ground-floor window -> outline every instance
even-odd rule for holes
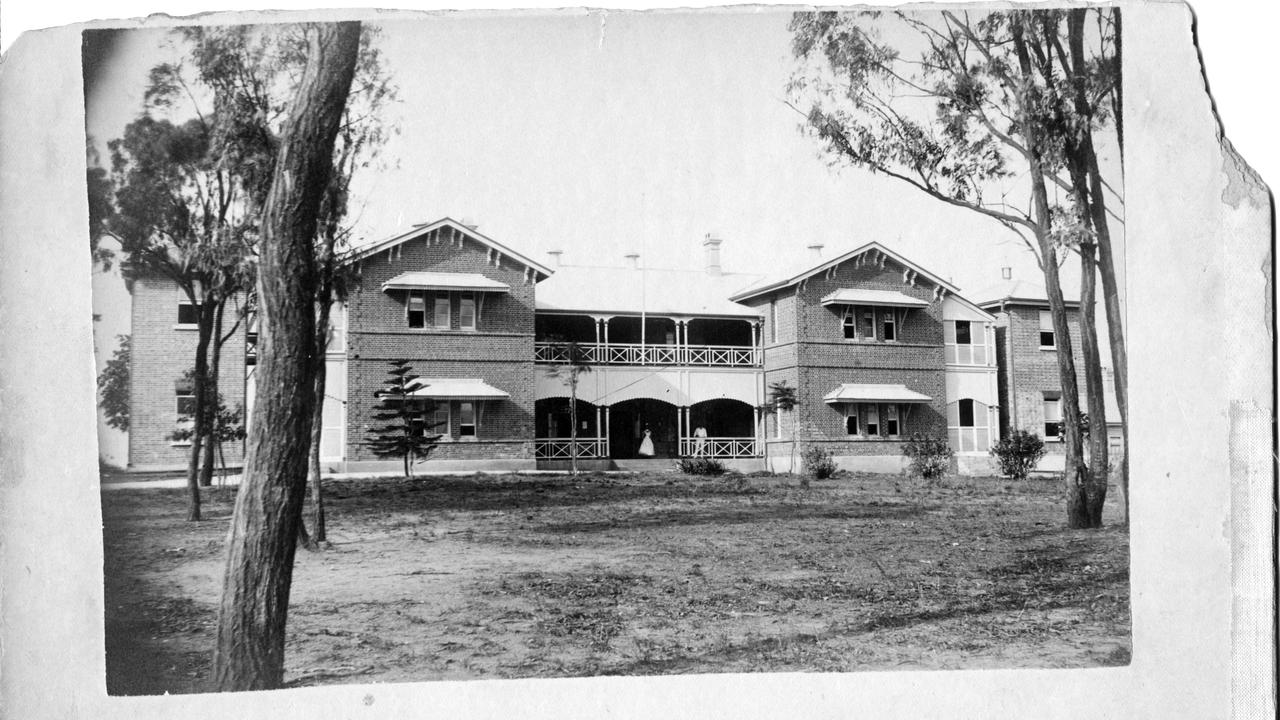
[[[1044,435],[1045,440],[1060,440],[1062,416],[1060,394],[1046,392],[1043,399]]]
[[[464,401],[459,404],[459,415],[460,419],[459,430],[459,436],[463,438],[470,437],[476,437],[477,433],[478,419],[477,404],[472,402]]]
[[[991,435],[990,409],[988,405],[971,398],[963,398],[948,404],[948,441],[955,452],[985,452],[990,449]]]
[[[902,427],[906,414],[905,410],[897,404],[865,403],[852,403],[844,405],[846,434],[853,437],[897,439],[903,431]]]

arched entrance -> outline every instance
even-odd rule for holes
[[[540,438],[571,438],[571,424],[570,401],[563,396],[535,400],[535,437]],[[596,405],[580,399],[577,402],[577,416],[578,426],[577,437],[581,439],[597,437],[597,414]]]
[[[644,457],[638,454],[645,430],[649,430],[655,451],[654,457],[672,458],[678,455],[678,417],[676,405],[663,401],[649,398],[637,398],[619,402],[610,406],[609,413],[608,433],[611,458],[628,459]]]
[[[739,400],[723,398],[700,402],[690,406],[690,428],[695,430],[699,427],[705,428],[708,437],[755,437],[755,414],[751,405]]]

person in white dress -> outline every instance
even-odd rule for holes
[[[653,457],[655,452],[650,430],[647,427],[644,431],[643,439],[638,450],[639,455],[647,457]]]

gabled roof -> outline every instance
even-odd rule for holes
[[[1028,305],[1047,308],[1050,303],[1043,283],[1018,279],[1005,281],[972,294],[977,300],[978,307],[989,309],[1011,304]],[[1078,299],[1064,292],[1064,299],[1067,307],[1079,307]]]
[[[448,217],[444,217],[433,222],[415,225],[408,231],[376,243],[353,250],[344,260],[345,263],[355,262],[369,257],[411,240],[427,236],[440,231],[446,231],[449,238],[465,237],[489,248],[503,257],[511,258],[529,268],[539,275],[538,280],[551,276],[552,270],[515,251],[472,228]]]
[[[906,259],[877,242],[873,241],[831,259],[822,261],[815,265],[809,265],[796,272],[787,272],[765,280],[758,284],[745,289],[730,297],[734,302],[739,302],[799,283],[808,278],[828,270],[866,253],[878,253],[935,284],[953,293],[958,292],[958,288]]]

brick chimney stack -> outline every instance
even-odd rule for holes
[[[814,243],[807,246],[811,253],[811,259],[816,262],[822,259],[822,251],[825,246],[821,243]]]
[[[547,253],[552,259],[552,266],[556,268],[561,267],[561,258],[563,251],[558,249],[547,251]]]
[[[625,255],[624,257],[628,260],[630,268],[635,269],[639,268],[638,262],[640,255],[637,253],[632,252]]]

